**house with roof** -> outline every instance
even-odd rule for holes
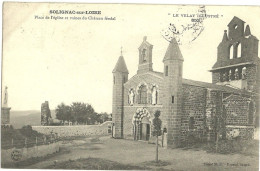
[[[123,56],[120,56],[113,71],[113,102],[112,111],[113,137],[136,140],[152,141],[153,121],[155,111],[161,111],[160,119],[162,119],[163,145],[168,147],[175,148],[187,141],[190,135],[200,141],[214,141],[218,138],[230,138],[237,136],[247,139],[252,139],[254,134],[255,127],[258,126],[259,112],[259,83],[260,79],[259,68],[260,60],[258,56],[258,39],[251,34],[249,24],[244,28],[245,22],[235,16],[228,25],[228,32],[225,29],[223,38],[218,47],[217,61],[210,71],[212,74],[212,83],[191,80],[183,78],[183,64],[185,57],[183,57],[177,42],[174,37],[169,43],[166,53],[162,59],[164,66],[164,72],[158,72],[153,70],[152,54],[153,45],[148,42],[145,36],[142,42],[138,49],[139,53],[139,63],[137,73],[132,78],[128,78],[129,72]]]

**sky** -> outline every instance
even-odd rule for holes
[[[199,6],[150,5],[111,4],[109,5],[93,4],[29,3],[5,3],[3,18],[3,48],[2,71],[2,90],[8,85],[8,105],[14,110],[40,110],[41,103],[48,100],[51,109],[55,109],[57,105],[63,102],[68,105],[74,102],[84,102],[92,105],[97,112],[112,112],[112,71],[120,55],[121,46],[129,73],[129,79],[136,74],[138,66],[138,48],[141,44],[144,36],[147,36],[147,41],[153,45],[153,70],[163,72],[163,58],[169,43],[163,36],[170,23],[174,24],[177,30],[181,30],[181,25],[186,26],[191,23],[191,17],[181,17],[180,14],[197,14]],[[232,18],[236,16],[249,24],[252,34],[260,39],[260,25],[257,19],[260,18],[260,7],[232,6],[205,6],[206,14],[213,15],[219,14],[219,18],[206,18],[200,25],[201,31],[199,35],[191,35],[189,31],[183,33],[184,36],[180,38],[180,48],[184,58],[183,69],[183,78],[211,82],[211,73],[208,72],[216,61],[217,55],[217,47],[222,39],[224,32]],[[116,17],[116,20],[102,20],[38,19],[43,16],[78,17]],[[101,11],[101,15],[79,14],[49,14],[49,10]],[[179,17],[173,17],[173,14],[179,14]]]

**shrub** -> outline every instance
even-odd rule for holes
[[[218,148],[216,152],[216,144],[214,143],[210,143],[206,148],[207,151],[210,152],[225,154],[240,153],[249,155],[253,155],[258,154],[258,142],[254,142],[257,140],[245,140],[238,138],[239,139],[229,140],[220,140],[218,143]]]

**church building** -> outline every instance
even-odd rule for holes
[[[174,38],[170,41],[162,61],[164,65],[164,72],[158,72],[153,70],[152,54],[153,49],[153,45],[148,42],[147,37],[143,37],[143,41],[138,49],[139,53],[139,62],[137,74],[129,79],[128,76],[129,72],[123,56],[120,56],[113,71],[113,104],[112,109],[113,137],[136,140],[151,141],[153,128],[152,122],[155,111],[159,110],[161,113],[160,118],[162,121],[163,145],[172,148],[177,147],[189,140],[190,135],[200,141],[215,141],[216,137],[227,138],[232,138],[238,136],[245,139],[253,139],[255,127],[258,127],[259,111],[259,86],[260,76],[259,72],[260,60],[258,56],[258,39],[251,34],[249,24],[244,28],[245,22],[235,16],[228,25],[228,32],[225,29],[223,38],[218,47],[217,61],[210,71],[212,74],[212,83],[191,80],[183,78],[183,64],[185,57],[183,57],[177,42]]]

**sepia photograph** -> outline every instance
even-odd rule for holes
[[[242,170],[259,171],[259,155],[260,61],[259,54],[260,22],[260,6],[144,4],[65,3],[21,2],[3,2],[2,7],[1,111],[1,168],[8,169],[111,170]]]

